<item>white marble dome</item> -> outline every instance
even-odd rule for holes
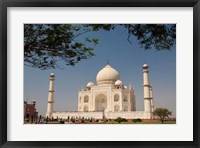
[[[94,85],[94,83],[90,81],[87,85],[87,87],[95,86]]]
[[[103,69],[99,71],[96,77],[97,84],[113,84],[118,80],[120,79],[119,73],[113,68],[108,64],[103,68]]]
[[[121,80],[117,80],[115,83],[115,85],[122,85],[122,81]]]

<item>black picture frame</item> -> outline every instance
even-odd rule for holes
[[[3,148],[7,148],[12,147],[16,148],[20,147],[68,147],[171,147],[169,148],[178,147],[191,148],[200,147],[200,127],[199,129],[200,120],[199,85],[200,63],[199,65],[200,59],[199,53],[200,47],[200,0],[1,0],[0,3],[0,42],[0,106],[0,146]],[[61,141],[62,142],[48,141],[25,141],[7,141],[7,8],[10,7],[193,7],[193,65],[193,108],[193,141],[154,141],[150,142],[146,141],[127,141],[129,142],[122,141],[118,141],[114,142],[110,141],[90,141],[71,141],[67,142]]]

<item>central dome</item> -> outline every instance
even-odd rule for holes
[[[103,68],[103,69],[99,71],[96,77],[97,84],[114,84],[116,80],[117,81],[119,79],[120,79],[119,73],[113,68],[108,64]]]

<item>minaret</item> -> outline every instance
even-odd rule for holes
[[[152,86],[150,86],[150,91],[151,103],[151,111],[154,112],[154,106],[153,97]]]
[[[148,75],[149,72],[148,69],[149,68],[147,64],[144,64],[143,67],[143,81],[144,95],[144,111],[147,112],[151,112],[151,108],[152,110],[151,106],[151,102],[150,87]]]
[[[54,73],[51,73],[50,76],[49,90],[48,97],[48,102],[47,109],[46,118],[48,115],[48,118],[52,118],[53,109],[54,101],[54,85],[55,77]]]

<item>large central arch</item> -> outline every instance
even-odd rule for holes
[[[95,99],[95,111],[105,111],[107,108],[107,99],[106,95],[102,94],[100,94],[96,96]]]

